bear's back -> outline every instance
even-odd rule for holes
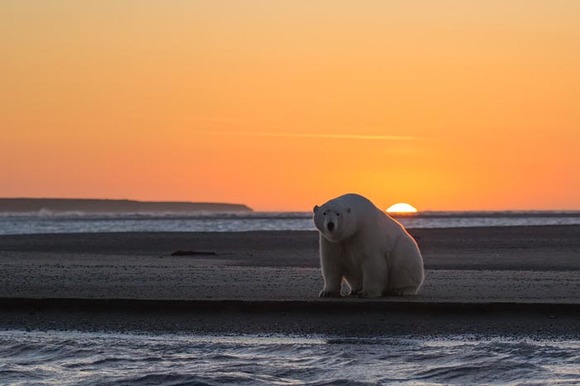
[[[335,203],[347,208],[351,208],[356,214],[356,221],[359,226],[362,224],[373,227],[380,233],[387,232],[392,236],[396,236],[407,232],[401,224],[392,218],[385,212],[381,210],[368,199],[360,194],[352,193],[348,193],[331,200],[329,202]]]
[[[338,197],[329,201],[340,205],[344,207],[353,209],[358,212],[365,211],[374,211],[379,210],[370,200],[363,196],[359,194],[353,193],[349,193]]]

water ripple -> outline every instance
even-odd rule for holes
[[[181,385],[261,384],[268,385],[370,385],[396,382],[413,384],[436,383],[450,384],[501,383],[580,383],[580,340],[510,339],[506,338],[484,339],[462,336],[440,339],[377,338],[373,339],[284,336],[209,336],[116,334],[102,333],[2,331],[0,335],[0,379],[6,383],[21,383],[146,385],[150,384]]]

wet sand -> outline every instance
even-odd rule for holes
[[[580,330],[580,226],[549,226],[409,230],[417,239],[425,259],[426,281],[419,295],[411,297],[390,297],[378,300],[317,298],[323,283],[318,266],[317,234],[312,232],[176,233],[127,233],[0,236],[0,328],[132,330],[167,332],[186,331],[200,333],[314,333],[360,335],[383,333],[420,334],[451,333],[510,333],[526,331],[533,334],[577,335]],[[170,256],[174,251],[194,251],[195,255]]]

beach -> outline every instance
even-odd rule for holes
[[[576,337],[580,324],[580,226],[551,226],[547,227],[504,227],[409,230],[420,245],[425,260],[426,280],[418,296],[375,299],[319,299],[318,293],[322,287],[318,258],[318,237],[316,232],[160,233],[112,233],[0,236],[0,304],[0,328],[104,330],[181,331],[201,333],[317,333],[368,335],[379,333],[421,334],[470,333],[528,333]]]

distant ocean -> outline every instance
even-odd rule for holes
[[[189,214],[177,213],[120,213],[102,214],[75,212],[61,213],[42,211],[40,212],[16,214],[12,213],[0,213],[0,235],[21,234],[96,232],[233,232],[256,231],[306,231],[314,229],[310,212],[262,212],[240,213],[193,213]],[[408,228],[442,228],[465,227],[510,226],[571,225],[580,225],[580,211],[507,211],[503,212],[423,212],[418,214],[394,217]]]

